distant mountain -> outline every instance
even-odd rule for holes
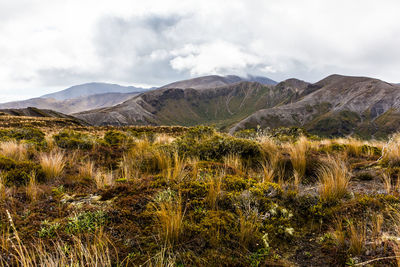
[[[0,116],[8,115],[16,117],[27,117],[48,118],[65,119],[69,124],[78,125],[89,125],[88,123],[71,116],[51,110],[34,108],[35,107],[27,107],[29,108],[17,109],[0,109]]]
[[[295,88],[291,88],[283,86],[279,87],[252,82],[239,82],[228,85],[212,88],[194,89],[190,88],[184,89],[163,87],[159,89],[144,93],[113,107],[94,110],[78,113],[73,115],[92,124],[99,125],[181,125],[187,126],[201,124],[214,124],[222,128],[229,126],[246,117],[258,110],[264,108],[273,107],[281,103],[290,102],[292,98],[296,97]]]
[[[245,81],[256,82],[266,85],[274,85],[278,83],[266,77],[252,76],[245,77],[245,78],[233,75],[224,76],[212,75],[208,76],[204,76],[186,80],[174,82],[166,85],[160,88],[175,88],[184,89],[188,88],[197,89],[206,89],[219,87]]]
[[[303,127],[313,133],[326,136],[342,136],[354,134],[361,136],[368,137],[372,136],[381,137],[400,130],[400,85],[388,83],[377,79],[365,77],[353,77],[337,75],[332,75],[314,84],[306,86],[307,88],[299,99],[290,103],[260,110],[251,115],[238,123],[229,130],[232,132],[247,128],[254,128],[258,125],[262,127],[299,126]]]
[[[213,124],[222,129],[228,129],[231,133],[243,129],[260,127],[267,128],[299,126],[304,128],[312,133],[325,136],[344,136],[353,134],[365,137],[383,137],[389,134],[400,130],[400,86],[376,79],[365,77],[354,77],[338,75],[332,75],[314,84],[296,79],[289,79],[274,85],[264,85],[257,82],[240,81],[236,76],[209,76],[173,83],[153,91],[143,93],[118,105],[112,107],[86,111],[73,115],[94,125],[182,125],[187,126],[201,124]]]
[[[34,98],[26,100],[21,101],[17,101],[0,104],[0,109],[18,109],[30,107],[34,107],[42,109],[49,109],[68,114],[79,112],[87,110],[111,106],[119,104],[139,94],[134,92],[135,93],[109,93],[97,94],[88,96],[84,96],[77,98],[62,100],[57,100],[53,98]]]
[[[40,98],[52,98],[58,100],[64,100],[71,99],[93,95],[97,94],[112,93],[138,93],[146,91],[146,89],[129,86],[121,86],[116,84],[100,83],[88,83],[86,84],[76,85],[61,91],[41,96]]]

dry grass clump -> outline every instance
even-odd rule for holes
[[[58,152],[42,153],[39,158],[40,164],[45,174],[48,179],[52,179],[60,176],[62,173],[66,163],[64,155],[65,154],[60,151],[56,151]]]
[[[28,148],[27,144],[22,143],[18,143],[18,142],[14,140],[12,141],[8,141],[0,143],[0,147],[1,153],[2,154],[7,157],[11,158],[18,161],[26,160],[28,156]]]
[[[325,201],[334,201],[340,199],[347,194],[347,190],[350,179],[349,171],[345,163],[338,158],[328,157],[325,161],[326,164],[321,166],[317,174],[320,184],[319,190],[320,198]]]
[[[181,157],[176,151],[171,155],[171,154],[162,150],[158,149],[154,153],[156,160],[157,169],[160,170],[161,175],[169,181],[173,181],[182,179],[187,175],[186,167],[189,163],[185,157]]]
[[[365,244],[366,236],[366,227],[365,223],[361,224],[361,223],[356,224],[350,221],[349,224],[349,246],[350,244],[349,251],[354,255],[359,255],[363,252]]]
[[[30,201],[35,202],[40,196],[40,189],[36,181],[36,175],[33,171],[30,175],[29,183],[27,184],[26,189],[26,194]]]
[[[15,227],[9,212],[7,211],[9,221],[11,226],[12,234],[8,231],[1,236],[1,240],[2,250],[7,252],[6,254],[0,253],[0,266],[25,266],[29,267],[42,266],[76,266],[80,267],[87,266],[111,266],[116,263],[112,261],[111,250],[112,244],[102,231],[98,231],[92,236],[72,236],[71,242],[65,242],[59,239],[53,242],[51,247],[45,245],[42,241],[38,240],[32,245],[27,245],[19,236],[18,232]]]
[[[107,172],[104,172],[99,170],[93,175],[94,179],[97,189],[101,189],[111,185],[114,183],[114,179],[113,174],[111,171]]]
[[[299,182],[304,176],[306,171],[307,159],[307,153],[310,148],[310,143],[306,137],[302,136],[297,142],[293,144],[289,144],[288,146],[290,157],[290,159],[297,177]]]
[[[0,202],[4,202],[6,198],[6,187],[4,178],[1,172],[0,173]]]
[[[399,192],[400,187],[399,178],[395,183],[394,180],[392,178],[390,173],[388,172],[382,172],[382,176],[381,176],[384,187],[387,194],[393,194]]]
[[[222,175],[217,175],[219,176],[214,176],[209,179],[209,188],[208,193],[206,197],[206,200],[208,204],[211,209],[216,210],[218,207],[218,200],[221,194],[222,190]]]
[[[144,174],[155,168],[154,152],[150,142],[146,139],[143,139],[136,142],[134,147],[124,154],[122,160],[120,164],[121,171],[124,179],[125,178],[128,180],[136,178],[139,178],[140,174]]]
[[[223,156],[224,167],[227,168],[231,168],[235,170],[237,172],[243,173],[245,170],[243,162],[240,156],[236,154],[230,154],[224,157]]]
[[[161,234],[164,238],[166,242],[172,244],[177,241],[178,241],[183,229],[183,225],[184,211],[182,208],[182,202],[180,194],[176,199],[172,197],[168,198],[169,199],[164,199],[155,204],[156,209],[155,213],[158,220],[160,226]]]
[[[264,155],[268,160],[275,156],[279,151],[280,150],[279,146],[275,140],[268,136],[264,135],[259,137],[258,136],[257,140],[259,143],[264,154]]]
[[[169,144],[173,142],[176,138],[173,137],[169,135],[162,133],[161,134],[157,134],[157,135],[154,140],[154,143],[159,144]]]
[[[399,166],[400,164],[400,134],[394,134],[383,147],[382,150],[382,155],[380,159],[385,162],[389,163],[391,165],[395,166]]]
[[[94,176],[95,170],[94,162],[88,160],[78,167],[79,174],[79,178],[82,179],[90,179]]]

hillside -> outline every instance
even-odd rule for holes
[[[121,86],[116,84],[100,83],[88,83],[86,84],[76,85],[66,89],[53,93],[44,95],[40,98],[53,98],[57,100],[64,100],[71,99],[93,95],[97,94],[112,93],[130,93],[134,92],[138,93],[140,92],[144,92],[146,89],[129,86]]]
[[[363,136],[369,136],[374,135],[378,137],[394,132],[400,129],[400,85],[391,84],[377,79],[362,77],[353,77],[337,75],[332,75],[312,85],[316,90],[305,94],[298,101],[284,105],[260,110],[256,112],[240,122],[229,131],[233,132],[245,128],[253,128],[259,125],[263,128],[267,127],[294,126],[301,126],[313,133],[328,136],[342,136],[354,133]]]
[[[88,126],[89,124],[85,122],[74,117],[50,110],[40,109],[29,107],[24,109],[0,109],[0,124],[1,128],[12,127],[45,127],[49,128],[53,127],[80,126]]]
[[[224,128],[246,117],[259,109],[271,107],[290,101],[300,95],[296,92],[297,87],[281,85],[282,86],[268,86],[253,82],[242,82],[220,87],[199,90],[195,89],[163,88],[142,94],[114,107],[100,109],[78,113],[73,115],[92,124],[99,125],[180,125],[187,126],[201,124],[214,124],[219,127]]]
[[[57,100],[53,98],[34,98],[26,100],[20,101],[16,101],[0,104],[0,109],[11,109],[15,108],[18,109],[30,107],[36,107],[42,109],[49,109],[68,114],[79,112],[87,110],[111,106],[119,104],[133,97],[139,93],[108,93],[98,94],[76,98],[63,100]]]
[[[184,89],[188,88],[197,89],[207,89],[219,87],[245,81],[252,82],[257,82],[266,85],[274,85],[278,83],[266,77],[250,76],[245,77],[241,77],[233,75],[224,76],[212,75],[208,76],[204,76],[186,80],[174,82],[175,83],[168,84],[160,88],[175,88]]]

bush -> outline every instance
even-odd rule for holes
[[[74,233],[93,232],[99,227],[106,224],[108,218],[106,213],[102,211],[97,211],[95,212],[84,212],[68,218],[68,222],[66,226],[66,232],[69,233]]]
[[[29,182],[32,172],[34,172],[36,176],[37,181],[41,182],[44,181],[45,176],[41,166],[33,162],[28,161],[18,162],[8,158],[0,156],[0,170],[6,173],[4,175],[6,185],[11,186],[15,185],[17,186],[21,186],[25,185]]]
[[[26,141],[40,145],[44,145],[45,143],[45,134],[41,131],[39,129],[27,127],[22,128],[6,129],[1,129],[0,132],[0,140],[7,141],[11,139],[14,139],[19,141],[22,140],[26,140]]]
[[[221,160],[226,156],[234,154],[239,155],[242,159],[255,162],[261,159],[262,151],[258,143],[247,139],[237,138],[223,134],[214,134],[210,136],[204,136],[204,132],[197,134],[190,133],[181,138],[177,139],[174,144],[175,144],[179,153],[191,157],[197,157],[202,160]],[[201,139],[196,139],[195,137],[199,138]]]
[[[104,141],[108,144],[112,146],[118,146],[122,144],[127,140],[127,136],[123,133],[119,131],[115,131],[111,130],[112,131],[107,131],[104,136]]]
[[[73,131],[63,131],[53,137],[55,141],[55,142],[60,148],[73,149],[91,149],[93,146],[93,141],[90,137],[89,135]]]

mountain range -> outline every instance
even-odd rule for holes
[[[83,94],[96,93],[76,98],[68,99],[69,95],[73,97],[80,90],[64,90],[62,94],[48,95],[40,98],[17,102],[0,104],[0,108],[10,107],[19,108],[35,103],[38,108],[49,108],[70,114],[79,119],[93,125],[180,125],[189,126],[201,124],[212,124],[225,131],[233,132],[250,128],[269,128],[297,126],[302,127],[312,133],[324,136],[345,136],[353,134],[364,137],[382,137],[400,130],[400,85],[385,82],[374,78],[331,75],[315,83],[310,83],[293,78],[277,83],[267,78],[250,76],[244,78],[232,75],[226,76],[211,75],[167,84],[159,88],[145,91],[133,87],[134,92],[105,92],[101,86],[99,90],[82,90]]]

